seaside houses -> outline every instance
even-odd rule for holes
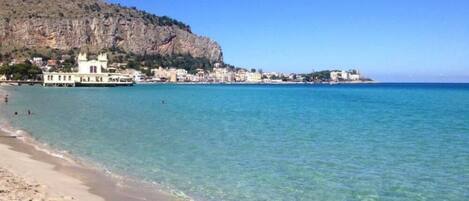
[[[330,80],[334,82],[345,81],[357,81],[361,80],[361,76],[358,70],[340,71],[336,70],[330,72]]]
[[[124,69],[126,70],[122,71],[124,74],[128,75],[137,83],[141,83],[145,81],[146,79],[146,75],[141,72],[141,71],[133,69]]]
[[[228,68],[214,67],[212,73],[211,71],[210,75],[209,75],[214,82],[234,82],[234,77],[233,72],[231,72]]]
[[[183,79],[187,73],[188,72],[183,69],[169,68],[164,68],[160,67],[157,69],[152,70],[152,71],[154,75],[154,80],[160,82],[164,82],[168,81],[173,83],[178,82],[179,79]]]
[[[152,70],[154,78],[155,81],[164,82],[167,80],[168,80],[169,76],[169,72],[165,69],[160,66],[159,68],[155,69]]]
[[[35,65],[39,67],[45,66],[44,65],[43,58],[41,57],[34,57],[30,62]]]
[[[246,82],[247,78],[248,71],[244,69],[241,69],[237,70],[234,76],[235,82]]]
[[[102,54],[98,55],[97,59],[92,60],[88,60],[87,54],[79,54],[77,62],[78,62],[78,72],[44,72],[44,86],[57,86],[64,87],[87,86],[129,86],[134,84],[131,76],[122,74],[114,72],[112,68],[108,68],[108,62],[106,54]]]
[[[258,83],[262,82],[262,74],[258,72],[249,72],[247,73],[246,82],[251,83]]]

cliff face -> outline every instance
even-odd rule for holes
[[[189,27],[178,21],[165,17],[158,17],[135,9],[122,7],[118,5],[112,5],[101,1],[91,0],[78,1],[44,0],[0,0],[0,51],[25,48],[50,48],[64,50],[69,50],[75,48],[85,48],[90,51],[100,51],[108,49],[116,49],[137,54],[159,54],[163,55],[186,54],[199,58],[206,58],[213,62],[222,61],[222,50],[217,43],[206,37],[197,36],[191,32]]]

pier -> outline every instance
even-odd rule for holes
[[[22,85],[42,85],[43,83],[43,81],[39,81],[35,80],[37,81],[25,80],[0,80],[0,84],[4,84],[17,85],[21,86]]]

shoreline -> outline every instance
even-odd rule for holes
[[[270,81],[264,82],[266,81],[256,82],[157,82],[146,81],[142,82],[137,82],[134,84],[145,85],[169,85],[173,84],[178,85],[324,85],[347,84],[377,84],[381,82],[375,81],[345,81],[335,82],[331,81],[327,82],[292,82],[288,81],[282,82]],[[7,83],[1,83],[0,86],[21,86],[20,81],[10,81]]]
[[[375,81],[356,81],[334,82],[150,82],[144,81],[146,82],[138,82],[134,84],[139,85],[326,85],[347,84],[378,84],[381,82]]]
[[[101,201],[144,201],[153,200],[158,201],[191,200],[190,198],[183,198],[164,190],[156,184],[149,183],[106,172],[105,169],[86,164],[86,161],[75,160],[73,155],[63,154],[35,140],[32,136],[20,130],[6,126],[7,121],[0,125],[0,154],[2,158],[0,162],[0,184],[5,185],[0,187],[0,200],[53,200],[57,201],[68,200]],[[8,91],[0,86],[0,96],[2,97]],[[4,103],[2,102],[0,107],[4,107]]]

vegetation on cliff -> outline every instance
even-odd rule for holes
[[[330,81],[331,77],[330,76],[331,71],[329,70],[322,70],[324,71],[312,72],[314,73],[305,74],[303,75],[305,79],[306,82],[317,82],[326,81]]]
[[[110,63],[125,64],[126,67],[143,71],[149,74],[150,71],[159,67],[168,68],[184,69],[191,73],[195,73],[197,69],[202,69],[208,71],[212,70],[215,64],[206,58],[195,58],[188,54],[168,55],[142,55],[130,53],[126,53],[125,51],[117,49],[108,49],[102,51],[108,53],[108,58]],[[44,61],[51,60],[56,60],[58,61],[63,60],[59,68],[51,69],[54,71],[71,72],[73,67],[76,67],[76,57],[80,51],[79,49],[73,49],[66,51],[55,49],[46,48],[41,50],[35,49],[24,48],[15,50],[11,53],[0,54],[0,62],[9,63],[15,58],[20,61],[31,59],[35,57],[41,57]],[[224,65],[228,67],[234,68],[232,65]]]
[[[27,60],[24,63],[11,65],[3,64],[5,65],[0,66],[0,75],[5,75],[8,81],[9,80],[25,80],[32,79],[34,80],[38,78],[38,75],[42,74],[42,70],[38,67],[32,64]]]
[[[166,16],[159,16],[143,11],[139,10],[135,7],[128,7],[117,4],[105,3],[107,2],[96,0],[70,0],[66,1],[60,0],[23,0],[19,1],[15,0],[0,0],[0,16],[2,16],[6,19],[25,18],[33,19],[34,18],[64,18],[101,17],[108,18],[114,16],[118,16],[130,20],[133,18],[142,18],[148,23],[159,26],[177,26],[182,29],[191,32],[190,26],[189,26],[184,23]]]
[[[165,56],[182,55],[190,55],[191,57],[207,59],[211,62],[221,62],[223,54],[219,45],[211,39],[193,34],[189,25],[166,16],[159,16],[131,7],[126,7],[116,4],[112,4],[99,0],[71,0],[67,1],[57,0],[0,0],[0,53],[6,54],[25,49],[35,50],[44,54],[48,54],[44,49],[67,51],[79,48],[82,52],[97,53],[109,49],[117,48],[129,54],[146,55],[161,55]]]

